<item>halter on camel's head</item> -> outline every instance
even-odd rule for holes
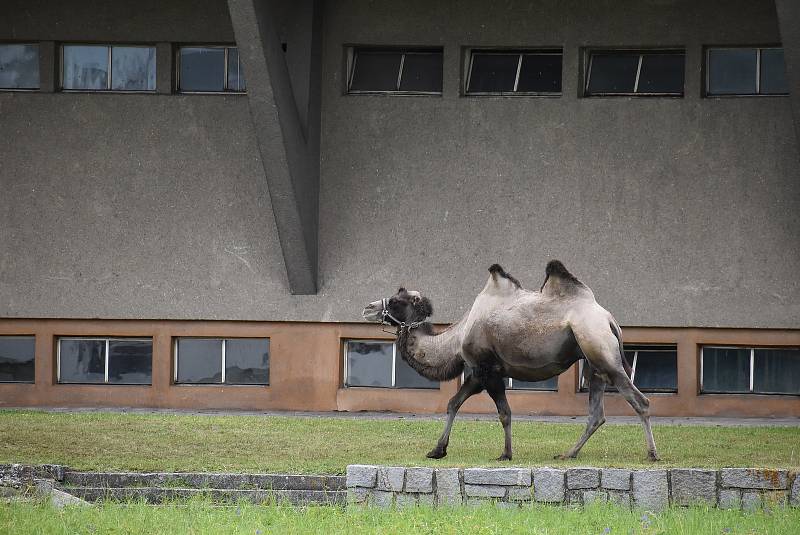
[[[414,329],[425,323],[427,318],[433,314],[433,307],[428,297],[424,297],[417,291],[411,291],[401,287],[394,296],[380,299],[369,304],[364,308],[362,315],[366,321],[376,322],[397,327],[398,331]]]

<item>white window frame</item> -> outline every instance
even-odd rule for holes
[[[57,352],[56,367],[58,384],[81,384],[100,385],[123,386],[152,386],[152,370],[150,383],[109,383],[109,354],[110,342],[122,341],[125,342],[149,342],[151,350],[151,371],[152,369],[153,347],[153,338],[123,337],[98,337],[76,336],[58,336],[56,347]],[[82,341],[104,341],[104,381],[101,383],[81,383],[75,382],[61,383],[61,340]]]
[[[64,42],[59,47],[59,88],[61,92],[76,93],[123,93],[146,94],[153,94],[157,93],[158,85],[158,53],[156,44],[98,43]],[[91,89],[81,88],[72,89],[64,88],[64,77],[65,73],[64,62],[64,49],[71,46],[103,47],[107,48],[107,80],[105,89]],[[152,49],[156,55],[155,71],[156,85],[153,89],[126,89],[122,90],[118,89],[112,89],[112,69],[113,53],[112,51],[114,47],[123,48],[145,48]]]
[[[744,97],[773,97],[788,96],[790,92],[782,93],[761,93],[761,62],[762,51],[767,50],[784,50],[784,70],[785,68],[785,51],[783,46],[708,46],[705,50],[705,96],[709,98]],[[710,75],[711,65],[710,58],[712,50],[756,50],[755,83],[756,88],[755,93],[712,93],[710,86]],[[722,347],[720,346],[709,346],[712,347]]]
[[[799,394],[787,393],[754,392],[754,372],[755,350],[800,350],[800,348],[790,346],[782,347],[744,346],[717,345],[713,344],[702,344],[700,354],[700,394],[705,395],[748,395],[752,394],[761,395],[781,395],[796,396]],[[749,350],[749,388],[748,392],[708,392],[704,391],[704,352],[705,348],[722,349]]]
[[[633,360],[631,366],[631,372],[630,381],[634,384],[638,360],[638,355],[639,351],[648,353],[653,352],[673,352],[677,353],[677,344],[663,344],[631,343],[630,346],[635,346],[638,348],[633,350],[628,350],[628,352],[634,351]],[[579,362],[579,371],[578,392],[588,392],[588,386],[585,381],[585,377],[583,371],[584,361],[582,358]],[[675,389],[664,389],[656,390],[646,389],[645,391],[651,394],[676,394],[678,390],[677,384]],[[676,361],[676,373],[679,369],[679,365]],[[611,391],[605,390],[609,393],[616,393],[616,389]]]
[[[350,46],[347,50],[347,66],[348,72],[347,76],[346,93],[354,95],[385,94],[400,95],[441,96],[444,90],[436,91],[412,91],[400,89],[404,69],[405,59],[407,55],[424,55],[439,54],[442,56],[443,64],[442,68],[444,68],[444,50],[440,47],[427,49],[423,47],[416,48],[412,47],[388,47]],[[355,73],[358,55],[359,52],[366,52],[394,54],[401,54],[401,59],[394,91],[393,90],[355,90],[351,89],[353,78]],[[444,86],[444,72],[443,74],[443,84]]]
[[[204,337],[178,336],[173,338],[173,353],[174,357],[173,364],[173,381],[174,385],[189,386],[245,386],[264,387],[270,385],[270,379],[268,375],[266,383],[226,383],[226,345],[228,340],[267,340],[269,345],[270,337]],[[218,340],[222,342],[220,359],[221,367],[221,383],[205,383],[179,382],[178,378],[179,356],[179,341],[182,340]],[[267,358],[271,360],[271,343],[270,346],[270,351]]]
[[[469,58],[467,69],[467,75],[464,82],[463,92],[464,96],[470,97],[493,96],[517,96],[540,97],[561,97],[563,93],[563,49],[550,48],[534,49],[497,49],[473,48],[465,50]],[[514,85],[511,91],[488,92],[486,91],[469,91],[474,59],[474,54],[518,56]],[[547,55],[558,56],[562,58],[562,91],[537,92],[531,91],[518,92],[518,84],[520,76],[523,58],[526,55]]]
[[[683,98],[685,94],[686,74],[686,50],[677,48],[651,49],[637,49],[611,48],[607,49],[597,48],[591,48],[586,51],[586,63],[587,65],[582,96],[587,98],[624,96],[631,97],[662,97]],[[638,55],[638,61],[634,87],[632,92],[590,92],[589,87],[591,77],[593,61],[595,55],[615,55],[613,54],[628,55]],[[638,88],[643,59],[644,55],[671,55],[682,56],[684,60],[684,85],[680,93],[668,92],[639,92]]]
[[[175,54],[175,89],[178,94],[222,95],[220,94],[230,95],[228,94],[241,95],[246,94],[247,88],[243,90],[228,89],[228,77],[229,53],[230,49],[238,49],[238,44],[226,45],[185,44],[177,47]],[[223,91],[211,91],[185,90],[181,88],[180,74],[181,68],[181,50],[185,48],[220,49],[224,49],[223,84]],[[241,53],[237,57],[237,66],[241,69]],[[245,86],[248,84],[245,78]]]

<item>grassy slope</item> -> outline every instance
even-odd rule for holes
[[[712,534],[795,533],[800,522],[800,509],[781,509],[749,513],[702,508],[670,509],[658,514],[629,511],[607,504],[587,506],[584,510],[533,505],[513,510],[484,506],[477,508],[443,508],[435,510],[423,507],[385,511],[359,508],[315,507],[300,509],[284,506],[257,507],[243,503],[236,507],[220,508],[195,500],[184,506],[153,507],[141,504],[106,504],[88,509],[69,507],[59,511],[45,504],[28,504],[0,505],[0,532],[9,534],[42,533],[54,534],[81,533],[177,533],[210,534],[223,533],[264,535],[274,533],[404,533],[419,534],[554,533],[626,533],[647,534],[670,533]]]
[[[106,413],[53,413],[0,410],[0,463],[16,462],[64,464],[74,468],[99,470],[276,472],[299,473],[343,473],[347,463],[402,465],[457,466],[508,466],[493,460],[502,450],[502,430],[498,422],[456,421],[447,458],[435,462],[425,458],[425,453],[434,445],[443,425],[439,421],[379,420],[283,417],[153,415]],[[657,466],[717,467],[734,466],[796,468],[800,465],[800,428],[757,428],[657,426],[653,429],[662,460]],[[584,426],[522,422],[514,423],[514,465],[653,467],[647,460],[642,430],[639,426],[604,425],[587,444],[576,461],[555,461],[552,455],[565,451],[577,439]]]

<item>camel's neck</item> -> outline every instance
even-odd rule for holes
[[[457,324],[438,334],[434,334],[429,324],[425,324],[419,328],[408,331],[403,331],[398,335],[397,346],[403,359],[415,370],[428,379],[440,381],[453,379],[462,373],[464,364],[460,353],[461,343],[461,334]]]

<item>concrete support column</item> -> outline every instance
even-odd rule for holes
[[[244,65],[247,78],[247,94],[273,210],[290,288],[293,294],[316,294],[319,172],[319,156],[317,143],[309,141],[305,136],[275,18],[278,11],[273,3],[266,0],[227,0],[240,57]],[[296,4],[298,9],[307,9],[303,16],[320,17],[314,2]],[[311,62],[310,70],[318,69],[320,65]],[[319,80],[312,72],[308,80]],[[315,31],[319,31],[319,24],[311,24]],[[309,117],[318,117],[319,113],[309,113]],[[309,128],[308,132],[317,132],[317,128]]]
[[[800,3],[795,0],[775,0],[777,14],[785,60],[787,78],[789,86],[790,96],[793,112],[795,129],[798,146],[798,153],[800,153]]]
[[[40,92],[51,93],[56,91],[60,84],[58,82],[58,75],[60,60],[60,54],[54,41],[42,41],[38,43],[39,47],[39,64]]]

